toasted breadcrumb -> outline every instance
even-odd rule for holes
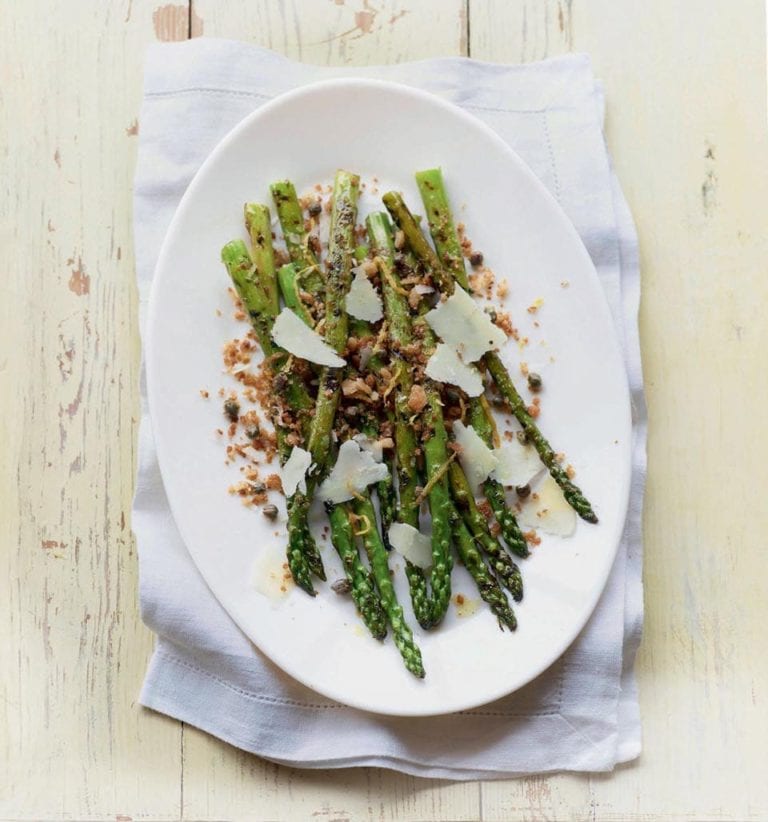
[[[523,536],[528,544],[535,546],[538,546],[541,542],[541,538],[537,535],[536,531],[532,529],[523,533]]]
[[[490,268],[484,266],[469,276],[469,280],[471,289],[476,295],[485,297],[491,299],[495,280],[495,276],[493,272]]]
[[[487,499],[482,499],[477,503],[477,507],[480,512],[486,519],[490,519],[492,515],[492,510],[490,504]]]
[[[418,413],[423,409],[427,402],[426,393],[422,385],[414,384],[411,389],[407,404],[410,411],[414,413]]]
[[[518,334],[517,329],[512,324],[510,313],[496,310],[495,313],[494,324],[502,330],[509,338],[518,339]]]

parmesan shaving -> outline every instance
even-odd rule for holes
[[[362,265],[353,269],[355,275],[346,298],[346,307],[347,313],[359,319],[371,322],[376,322],[383,318],[382,300],[366,274]]]
[[[576,528],[576,515],[565,499],[561,489],[550,475],[541,483],[529,499],[522,507],[518,520],[526,527],[533,528],[555,536],[568,537],[572,535]]]
[[[338,368],[344,367],[346,363],[315,331],[311,329],[289,308],[284,308],[275,320],[272,331],[272,338],[277,345],[297,357],[319,365]]]
[[[283,489],[286,496],[291,498],[298,488],[302,493],[306,493],[306,474],[311,465],[311,454],[302,448],[294,446],[288,459],[283,466],[281,470],[281,480]]]
[[[429,568],[432,564],[431,537],[422,534],[411,525],[403,523],[395,523],[389,527],[388,535],[390,543],[397,552],[412,564],[423,569]]]
[[[369,452],[361,450],[360,445],[353,440],[346,440],[339,449],[337,460],[326,480],[319,487],[317,496],[322,501],[337,503],[349,500],[366,489],[368,485],[381,481],[388,475],[388,467],[382,463],[377,463]]]
[[[459,351],[466,362],[473,362],[481,358],[484,353],[494,348],[501,347],[506,341],[506,336],[503,330],[496,326],[475,300],[461,288],[457,288],[449,298],[426,315],[426,321],[437,335],[446,343],[454,347]]]
[[[516,438],[496,449],[494,453],[498,461],[498,466],[492,473],[492,477],[504,486],[522,486],[528,484],[533,477],[542,469],[542,463],[533,445],[523,445]]]
[[[426,374],[433,380],[458,386],[470,397],[480,396],[483,392],[483,384],[480,372],[473,366],[465,364],[460,358],[455,348],[444,343],[439,343],[426,365]]]
[[[453,423],[453,432],[456,443],[460,446],[459,461],[475,496],[479,495],[481,483],[498,467],[498,460],[494,452],[488,448],[472,426],[466,426],[458,420]]]
[[[375,462],[380,463],[383,459],[383,448],[381,442],[361,433],[354,435],[353,439],[360,447],[362,451],[370,453]]]
[[[268,547],[265,545],[259,552],[252,566],[250,574],[250,584],[258,592],[274,603],[280,602],[296,587],[289,571],[284,568],[285,560],[285,554],[283,550],[278,550],[278,546],[273,544]]]

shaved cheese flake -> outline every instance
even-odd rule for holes
[[[534,528],[556,536],[567,537],[571,536],[576,528],[576,515],[565,499],[562,491],[555,481],[551,476],[547,476],[534,492],[523,506],[518,519],[524,526]]]
[[[307,451],[299,447],[294,447],[288,459],[283,466],[281,470],[281,480],[284,493],[287,497],[291,497],[295,493],[297,488],[303,493],[306,493],[306,474],[311,465],[311,454]]]
[[[353,440],[347,440],[340,447],[337,460],[326,480],[321,484],[318,490],[318,498],[322,501],[338,503],[352,499],[355,495],[365,490],[367,486],[385,479],[388,474],[388,467],[382,463],[376,463],[373,457],[369,452],[361,450],[359,444]]]
[[[397,552],[412,564],[423,569],[429,568],[432,564],[431,538],[420,533],[419,530],[408,524],[402,523],[395,523],[389,527],[388,535],[390,543]]]
[[[362,433],[358,433],[352,439],[360,446],[361,450],[370,453],[376,463],[380,463],[383,459],[383,448],[380,442]]]
[[[472,426],[466,426],[460,421],[455,421],[453,425],[453,432],[456,443],[460,446],[459,460],[475,496],[479,495],[481,483],[498,467],[498,460],[494,452],[488,448]]]
[[[473,362],[481,358],[484,353],[494,348],[501,347],[506,341],[506,336],[503,330],[496,326],[473,298],[461,288],[457,288],[449,298],[426,315],[426,321],[437,335],[446,343],[457,348],[466,362]]]
[[[478,370],[473,366],[465,364],[460,358],[455,348],[444,343],[439,343],[426,365],[426,374],[434,380],[458,386],[470,397],[480,396],[483,392],[483,385],[482,378]]]
[[[435,289],[433,287],[422,284],[416,284],[413,288],[414,291],[419,294],[422,295],[433,293]]]
[[[288,571],[284,568],[285,560],[285,551],[276,544],[262,546],[251,568],[250,577],[250,584],[257,592],[273,602],[277,603],[286,598],[296,585]]]
[[[284,308],[275,320],[272,331],[272,338],[277,345],[297,357],[319,365],[338,368],[343,367],[347,364],[315,331],[311,329],[289,308]]]
[[[543,467],[537,452],[532,445],[523,445],[516,438],[493,451],[498,461],[498,466],[492,474],[493,478],[503,485],[508,486],[522,486],[527,484]]]
[[[376,322],[383,318],[382,300],[361,265],[353,269],[355,276],[352,282],[346,298],[346,307],[347,313],[359,319],[371,322]]]

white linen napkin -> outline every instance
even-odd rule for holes
[[[605,771],[640,754],[640,725],[633,666],[642,624],[641,518],[645,473],[645,411],[637,325],[639,278],[636,238],[632,220],[609,161],[602,134],[603,98],[586,56],[576,55],[523,66],[502,66],[455,57],[387,67],[323,68],[299,64],[245,43],[205,39],[153,46],[148,53],[135,188],[135,237],[142,335],[153,271],[164,234],[180,198],[207,154],[238,121],[269,99],[285,91],[321,79],[349,75],[387,79],[422,88],[458,104],[489,124],[515,149],[550,190],[576,226],[596,266],[624,349],[634,413],[634,465],[630,507],[621,547],[605,590],[589,623],[563,657],[527,687],[492,704],[457,714],[421,719],[383,717],[347,708],[312,692],[280,671],[239,631],[205,585],[188,554],[172,519],[157,463],[148,413],[143,368],[138,477],[132,517],[139,550],[142,616],[159,638],[140,697],[141,704],[196,726],[236,746],[277,762],[305,768],[381,766],[420,776],[459,779],[485,779],[562,770]]]

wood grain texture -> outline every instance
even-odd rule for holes
[[[192,0],[193,11],[207,35],[243,40],[276,50],[294,59],[322,65],[356,65],[398,62],[466,53],[466,35],[465,0],[340,0],[307,0],[247,2],[240,0]]]
[[[759,413],[768,398],[762,363],[768,335],[759,313],[766,302],[768,249],[761,206],[768,183],[764,80],[764,8],[758,0],[736,3],[650,0],[643,5],[594,0],[213,0],[53,4],[0,2],[0,146],[0,233],[6,258],[0,305],[0,601],[8,604],[0,614],[0,819],[52,819],[467,820],[760,820],[768,817],[768,787],[762,777],[766,723],[761,543],[768,517],[757,492],[765,486],[766,439]],[[576,50],[590,51],[608,95],[608,140],[640,230],[644,292],[641,321],[651,420],[649,492],[646,513],[647,628],[639,665],[646,748],[641,761],[610,776],[554,776],[479,785],[436,783],[371,769],[308,773],[272,765],[135,706],[152,639],[140,623],[136,601],[137,568],[128,515],[133,484],[138,355],[130,221],[130,201],[144,45],[203,34],[248,40],[313,63],[355,65],[469,53],[480,59],[519,62]]]
[[[178,724],[141,713],[135,702],[153,640],[140,622],[136,602],[136,557],[128,519],[133,482],[138,353],[130,212],[143,48],[154,39],[153,6],[146,2],[53,4],[34,0],[6,5],[2,13],[2,214],[4,263],[1,385],[4,476],[1,519],[7,532],[0,551],[3,608],[0,614],[2,732],[0,736],[0,817],[110,819],[119,814],[175,818],[180,810],[181,736]]]
[[[237,750],[186,725],[184,731],[184,814],[189,819],[218,819],[224,817],[236,819],[317,820],[324,822],[356,822],[363,820],[382,822],[399,822],[403,820],[468,821],[480,819],[479,788],[476,783],[452,783],[411,778],[391,771],[369,768],[316,771],[297,770],[272,764]]]

